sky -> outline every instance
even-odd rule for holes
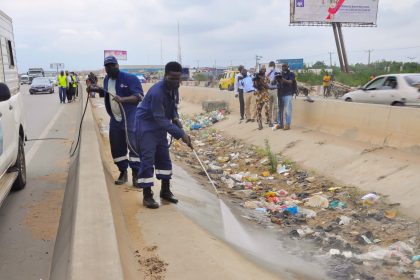
[[[309,65],[319,60],[329,64],[330,57],[329,52],[335,52],[332,56],[333,64],[339,64],[332,27],[298,27],[289,25],[290,4],[289,0],[205,0],[121,0],[117,1],[85,0],[58,1],[53,0],[1,0],[0,9],[13,19],[17,57],[19,72],[26,72],[29,67],[42,67],[48,70],[50,63],[64,63],[67,70],[94,70],[103,68],[103,53],[104,49],[127,50],[128,60],[119,63],[132,65],[159,64],[177,59],[178,45],[177,24],[179,20],[182,57],[182,64],[190,67],[244,65],[249,68],[255,65],[255,55],[262,56],[261,62],[287,58],[302,58]],[[420,62],[420,38],[418,29],[420,25],[420,0],[379,0],[377,27],[359,28],[343,27],[343,35],[350,64],[368,61],[368,50],[372,50],[371,61],[388,60]]]

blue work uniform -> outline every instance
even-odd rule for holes
[[[149,89],[143,101],[137,106],[136,115],[136,124],[137,146],[140,150],[140,156],[141,160],[138,175],[137,185],[142,188],[146,187],[150,187],[154,185],[154,171],[156,174],[156,178],[160,180],[165,179],[171,179],[172,173],[172,165],[169,153],[169,146],[167,138],[167,132],[176,139],[181,139],[185,132],[180,128],[171,122],[174,118],[178,118],[177,103],[179,100],[179,94],[178,89],[174,90],[168,90],[164,81],[160,81]]]
[[[125,129],[125,122],[124,117],[118,121],[111,108],[110,97],[108,92],[109,80],[108,74],[104,80],[104,85],[105,93],[104,97],[105,101],[105,107],[110,117],[110,125],[109,136],[112,156],[115,164],[117,165],[120,172],[127,170],[128,166],[133,169],[133,172],[138,172],[140,161],[140,157],[133,152],[139,153],[137,151],[133,151],[128,148]],[[115,82],[115,89],[116,95],[123,97],[135,96],[139,96],[141,101],[143,97],[143,90],[139,79],[134,75],[120,71]],[[128,138],[131,146],[135,149],[136,140],[135,131],[135,115],[137,104],[127,103],[122,103],[123,110],[121,114],[125,113],[127,125]]]

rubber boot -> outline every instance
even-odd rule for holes
[[[136,170],[132,170],[132,183],[134,187],[137,187],[137,172]]]
[[[163,179],[161,182],[161,186],[160,197],[165,200],[172,203],[178,203],[178,200],[173,194],[170,190],[170,180],[166,179],[167,180]]]
[[[159,204],[155,201],[153,197],[153,193],[151,189],[151,187],[146,187],[144,188],[143,189],[143,205],[148,208],[153,209],[155,209],[159,208]]]
[[[121,185],[125,184],[128,180],[127,175],[127,170],[123,170],[125,171],[121,171],[119,176],[117,180],[116,179],[114,183],[117,185]]]

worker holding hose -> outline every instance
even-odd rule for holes
[[[151,188],[154,184],[154,173],[156,174],[156,178],[161,181],[161,186],[160,197],[163,199],[172,203],[177,203],[178,199],[174,196],[170,189],[170,181],[172,174],[172,165],[169,152],[169,146],[167,138],[168,132],[174,139],[180,139],[192,149],[193,148],[190,137],[185,133],[180,122],[176,104],[179,99],[179,94],[178,90],[181,80],[182,66],[177,62],[169,62],[165,67],[164,79],[151,87],[142,102],[138,105],[135,118],[136,127],[137,145],[139,148],[141,160],[138,175],[137,186],[143,189],[143,205],[153,209],[158,208],[159,204],[154,200],[153,193]]]
[[[132,170],[133,185],[136,186],[138,172],[140,164],[140,159],[137,152],[131,146],[135,146],[136,140],[135,125],[135,119],[136,107],[143,97],[143,90],[140,81],[136,76],[119,70],[119,65],[117,59],[113,56],[107,56],[104,61],[105,70],[107,74],[104,80],[104,88],[90,85],[87,89],[88,92],[98,92],[100,96],[104,96],[105,106],[110,118],[110,128],[109,135],[112,157],[120,172],[119,178],[114,182],[117,185],[125,184],[128,180],[127,170],[129,166]]]

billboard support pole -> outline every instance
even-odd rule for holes
[[[338,32],[339,36],[342,53],[343,60],[344,64],[345,72],[347,73],[349,72],[349,68],[346,51],[345,48],[344,40],[342,31],[341,27],[341,23],[337,23]]]
[[[340,41],[338,37],[339,36],[338,33],[336,23],[332,23],[333,30],[336,44],[338,57],[339,59],[340,67],[342,72],[345,72],[345,70],[343,62],[342,54],[341,50]]]

